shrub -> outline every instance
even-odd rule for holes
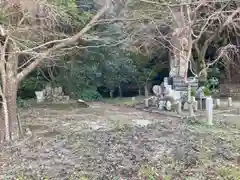
[[[101,94],[95,89],[97,88],[85,88],[87,89],[83,89],[78,95],[78,98],[85,100],[91,100],[89,101],[96,100],[101,100],[102,98]]]

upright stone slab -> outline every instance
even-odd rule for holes
[[[196,101],[196,100],[195,96],[192,96],[191,98],[193,102]]]
[[[44,91],[35,91],[35,94],[37,99],[37,103],[40,103],[44,101],[45,99],[44,95]]]
[[[228,107],[232,107],[232,98],[230,96],[228,99]]]
[[[193,103],[191,93],[191,86],[189,83],[188,88],[188,95],[189,109],[188,108],[189,112],[189,116],[191,117],[194,116],[193,107]]]
[[[154,95],[159,96],[162,94],[162,90],[161,86],[157,85],[154,85],[152,89],[152,90],[154,94]]]
[[[213,121],[212,123],[213,119],[213,101],[212,97],[207,97],[206,100],[206,116],[208,123],[208,125],[213,125]]]
[[[165,101],[159,101],[159,109],[162,110],[164,109]]]
[[[182,113],[182,102],[180,100],[177,105],[177,113],[180,114]]]
[[[164,81],[163,82],[165,88],[168,84],[168,77],[164,77]]]

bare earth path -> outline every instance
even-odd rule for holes
[[[142,112],[132,108],[120,107],[102,103],[92,103],[90,108],[70,108],[62,109],[55,107],[56,108],[35,107],[28,110],[23,110],[21,114],[21,118],[23,122],[23,127],[31,129],[33,135],[8,145],[0,147],[0,179],[53,179],[59,180],[63,179],[118,180],[122,179],[131,180],[149,179],[150,180],[171,179],[175,180],[180,179],[202,179],[206,180],[229,179],[237,180],[240,179],[240,118],[235,116],[218,115],[215,119],[215,123],[214,127],[207,127],[204,123],[204,119],[200,120],[198,124],[192,124],[176,118],[160,116],[160,115]]]

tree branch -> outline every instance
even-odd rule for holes
[[[46,51],[41,53],[41,57],[39,57],[29,65],[20,72],[17,76],[17,80],[20,81],[25,77],[42,62],[48,55],[57,50],[67,46],[70,45],[74,44],[76,42],[87,32],[94,26],[99,18],[106,12],[110,5],[110,0],[107,0],[107,1],[104,7],[100,9],[97,13],[85,27],[79,32],[75,35],[69,38],[64,39],[60,40],[51,41],[34,48],[35,49],[45,46],[46,44],[50,44],[58,42],[59,43]],[[33,50],[32,48],[31,50]]]

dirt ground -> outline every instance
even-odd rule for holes
[[[31,132],[26,132],[24,138],[7,145],[0,146],[0,179],[44,179],[63,180],[67,179],[86,180],[170,180],[218,180],[240,180],[240,116],[233,114],[225,113],[219,114],[214,117],[214,126],[210,127],[207,126],[204,118],[198,120],[197,122],[182,120],[178,118],[163,116],[157,114],[140,111],[133,108],[115,106],[110,103],[91,103],[89,108],[82,108],[34,107],[27,109],[21,111],[21,118],[24,129],[29,128]]]

